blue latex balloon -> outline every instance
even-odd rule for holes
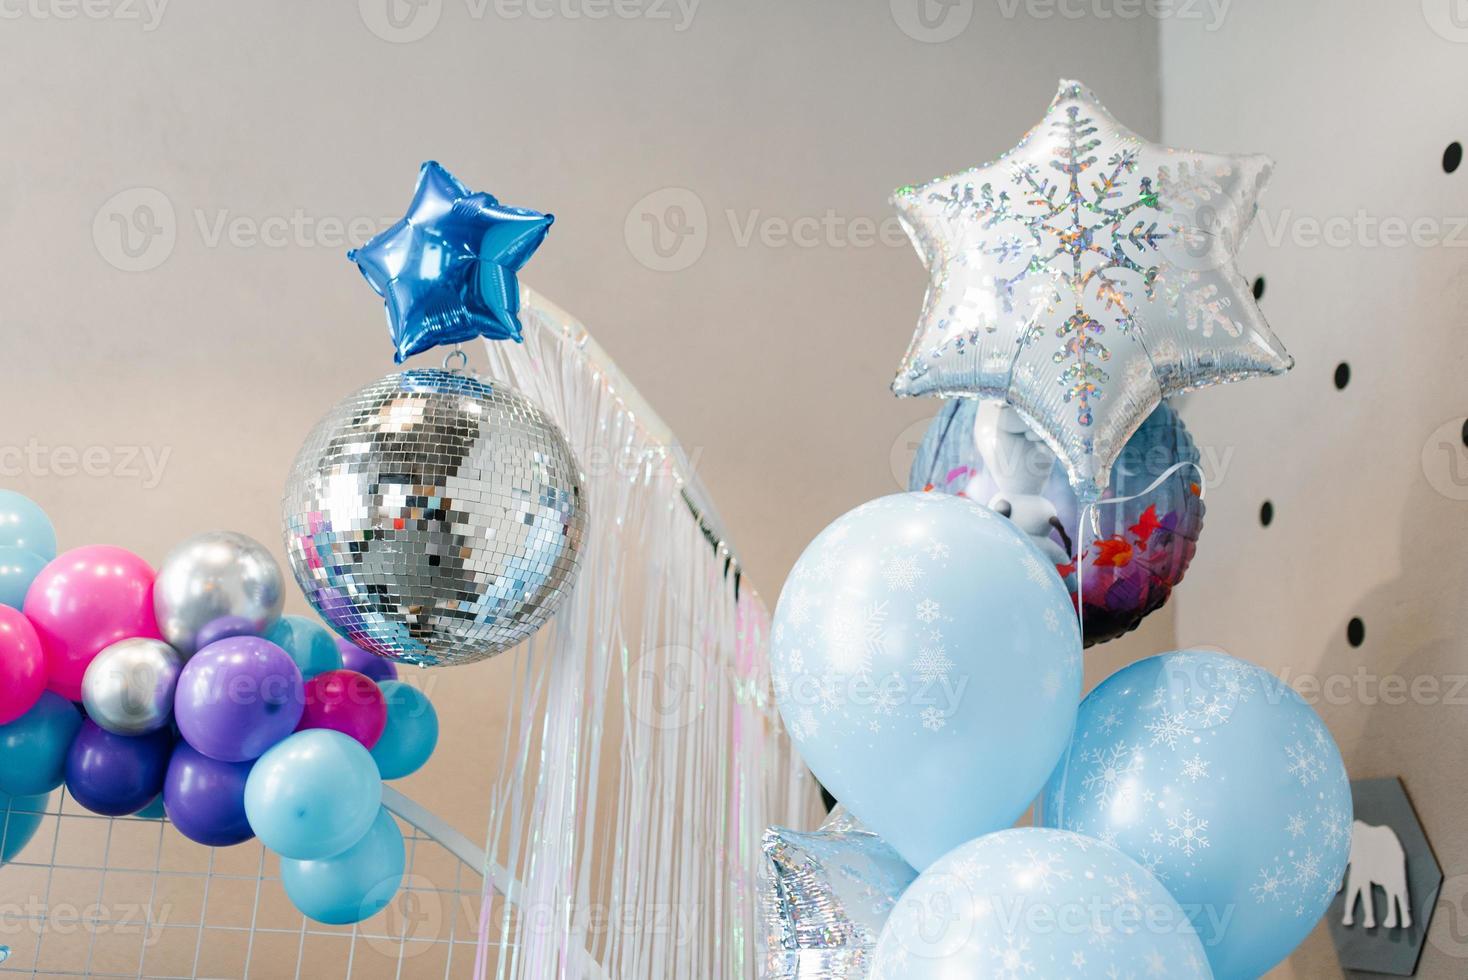
[[[82,724],[82,717],[73,704],[54,692],[44,691],[35,705],[24,715],[7,725],[0,726],[0,793],[15,796],[25,796],[48,793],[63,783],[68,751]]]
[[[781,594],[772,630],[772,668],[776,695],[786,727],[816,778],[919,871],[957,844],[1010,825],[1029,807],[1069,740],[1081,689],[1081,643],[1073,606],[1055,569],[1012,523],[964,497],[911,493],[885,497],[860,506],[831,524],[804,550]]]
[[[271,748],[257,760],[246,782],[244,800],[249,825],[265,845],[282,856],[300,860],[317,860],[338,855],[359,841],[370,828],[381,804],[382,782],[373,759],[359,741],[332,729],[315,729],[298,732]]]
[[[23,607],[24,600],[31,583],[47,563],[47,559],[34,552],[14,547],[0,547],[0,604],[19,610]]]
[[[252,762],[222,762],[204,755],[181,740],[175,748],[169,763],[163,787],[163,800],[167,814],[178,831],[195,842],[209,846],[231,846],[250,839],[253,835],[245,811],[243,797]]]
[[[161,794],[145,807],[133,815],[142,819],[164,819],[166,815],[166,811],[162,794]]]
[[[379,683],[386,703],[387,719],[383,733],[370,751],[383,779],[398,779],[415,772],[427,762],[435,749],[439,733],[439,724],[436,711],[425,694],[401,681],[390,680]]]
[[[42,794],[26,796],[10,796],[0,793],[0,865],[7,863],[20,853],[33,838],[40,825],[49,803],[50,794]]]
[[[554,219],[552,215],[502,205],[488,193],[472,193],[437,162],[423,163],[413,199],[404,218],[363,246],[348,253],[374,290],[384,299],[397,362],[438,345],[459,343],[478,337],[520,340],[518,272],[540,245]]]
[[[263,637],[285,650],[295,662],[306,680],[324,672],[341,669],[343,660],[338,649],[335,636],[321,624],[307,617],[296,615],[284,615]]]
[[[1208,980],[1212,977],[1201,942],[1180,905],[1152,875],[1116,848],[1077,834],[1022,827],[985,835],[952,851],[933,864],[903,893],[885,924],[872,961],[872,976],[892,980],[969,980],[973,978],[1065,978],[1069,980],[1114,980],[1121,977],[1156,977],[1171,980]]]
[[[1096,688],[1081,705],[1075,738],[1045,790],[1036,822],[1109,840],[1158,876],[1193,918],[1217,978],[1252,978],[1264,974],[1302,941],[1328,907],[1339,886],[1351,846],[1352,806],[1348,776],[1335,743],[1316,712],[1290,687],[1261,668],[1223,654],[1187,650],[1146,659],[1118,671]]]
[[[343,925],[361,922],[382,910],[391,900],[400,886],[405,869],[405,850],[403,836],[391,814],[380,807],[371,827],[361,840],[341,854],[322,860],[281,859],[281,877],[286,894],[303,914],[322,923]]]
[[[166,728],[138,736],[123,736],[103,729],[91,720],[85,720],[67,754],[65,779],[67,790],[78,803],[92,812],[108,816],[133,815],[148,806],[161,792],[175,739],[172,731]]]
[[[0,490],[0,547],[12,547],[36,553],[48,562],[57,556],[57,543],[54,527],[44,511],[33,501],[21,494],[8,490]]]

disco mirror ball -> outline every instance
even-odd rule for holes
[[[562,433],[545,413],[512,387],[452,370],[410,370],[382,378],[342,400],[314,429],[298,453],[286,487],[283,506],[287,556],[296,579],[312,606],[338,633],[365,650],[396,661],[424,665],[464,664],[490,657],[528,638],[552,616],[573,585],[586,518],[576,460]]]

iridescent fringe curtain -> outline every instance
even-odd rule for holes
[[[486,898],[481,917],[476,976],[502,978],[744,978],[755,975],[756,889],[762,832],[768,825],[811,826],[819,813],[818,791],[781,726],[772,695],[767,655],[768,610],[746,580],[707,497],[670,433],[579,323],[527,289],[521,294],[525,344],[490,343],[488,376],[508,381],[548,411],[561,424],[584,470],[590,518],[576,591],[553,623],[516,655],[513,702],[508,719],[498,773],[487,838]]]

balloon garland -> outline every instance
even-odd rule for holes
[[[263,545],[239,533],[214,531],[185,540],[155,571],[140,557],[117,547],[87,546],[56,555],[51,523],[34,501],[0,490],[0,549],[43,548],[15,566],[34,569],[24,589],[11,588],[0,610],[0,835],[5,844],[0,863],[12,860],[36,833],[54,790],[63,785],[80,806],[104,816],[163,815],[189,840],[218,848],[258,838],[281,857],[286,893],[305,915],[333,924],[361,921],[380,910],[396,894],[404,869],[403,840],[394,820],[381,805],[382,781],[411,775],[429,760],[439,739],[436,712],[425,694],[397,680],[392,664],[337,640],[324,626],[300,616],[280,616],[282,573]]]

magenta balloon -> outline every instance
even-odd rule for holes
[[[331,729],[350,736],[371,750],[382,736],[387,720],[387,711],[383,692],[372,678],[356,671],[343,669],[323,672],[306,683],[305,707],[298,729]]]
[[[39,699],[47,684],[46,662],[42,646],[34,628],[22,613],[8,606],[0,605],[0,725],[7,724],[19,718],[31,709]]]
[[[343,668],[363,674],[375,681],[394,680],[398,678],[396,666],[392,661],[365,651],[348,641],[338,638],[337,645],[342,657]]]
[[[93,545],[68,550],[47,564],[31,584],[22,609],[35,628],[47,658],[49,689],[73,701],[81,701],[81,682],[88,664],[104,648],[119,640],[134,637],[161,639],[153,609],[152,588],[155,571],[138,556],[120,547]]]
[[[291,655],[275,644],[255,636],[236,636],[220,640],[200,650],[182,668],[175,695],[175,719],[182,737],[200,753],[223,762],[243,762],[255,759],[295,730],[303,710],[303,678]]]
[[[173,751],[163,786],[163,801],[168,817],[182,834],[195,842],[209,846],[230,846],[254,837],[244,810],[244,788],[253,763],[247,762],[224,762],[209,758],[185,742],[180,742]]]
[[[99,814],[117,816],[135,813],[147,806],[161,791],[174,739],[168,728],[136,737],[118,735],[105,730],[90,720],[85,720],[71,745],[66,761],[66,784],[68,792],[85,808]]]

